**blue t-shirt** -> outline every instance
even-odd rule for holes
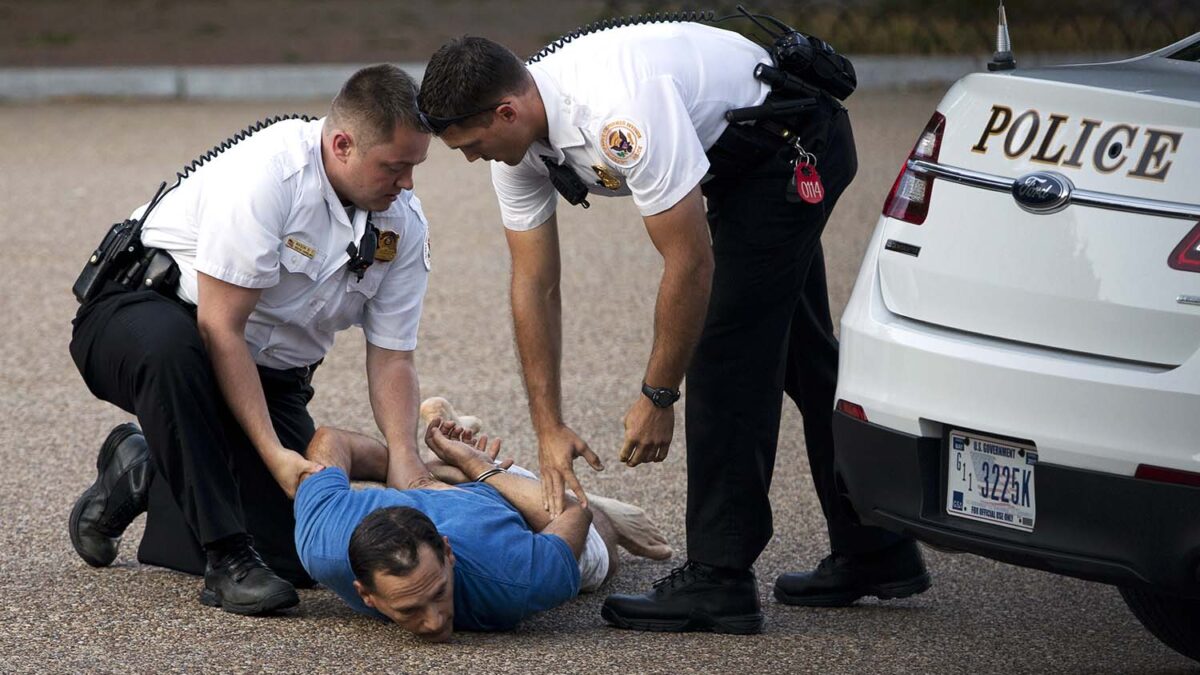
[[[334,591],[357,612],[385,618],[365,605],[354,588],[348,548],[352,532],[365,517],[377,509],[404,505],[422,511],[449,540],[457,562],[454,569],[454,627],[458,630],[508,630],[529,615],[558,605],[579,594],[580,576],[577,560],[566,542],[559,536],[532,532],[519,512],[492,487],[481,483],[468,483],[454,489],[402,491],[390,488],[352,489],[345,471],[332,466],[303,481],[295,498],[295,544],[302,564],[312,578]]]

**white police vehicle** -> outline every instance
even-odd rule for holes
[[[920,136],[888,196],[844,315],[835,425],[839,469],[860,517],[936,546],[1118,586],[1129,607],[1147,628],[1175,650],[1200,661],[1200,39],[1200,33],[1143,57],[1111,63],[1005,70],[1006,44],[998,50],[995,72],[968,75],[951,87]]]

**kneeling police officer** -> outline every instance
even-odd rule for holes
[[[260,614],[296,605],[296,587],[313,585],[295,554],[292,502],[278,484],[293,485],[318,466],[284,449],[304,452],[315,431],[307,406],[313,395],[311,376],[341,329],[361,323],[367,342],[366,366],[372,409],[391,452],[390,463],[412,451],[419,393],[413,355],[429,269],[427,223],[412,189],[413,167],[425,159],[430,138],[416,115],[416,82],[396,67],[383,65],[361,69],[346,82],[323,120],[289,119],[254,126],[186,168],[175,187],[134,213],[128,250],[139,252],[108,268],[111,232],[75,286],[82,303],[75,320],[69,352],[92,393],[136,416],[140,425],[117,426],[100,447],[97,481],[77,500],[69,521],[72,544],[87,564],[105,567],[115,559],[121,534],[138,513],[149,511],[139,561],[205,576],[201,602],[236,613]],[[389,465],[389,479],[400,475]]]
[[[561,401],[561,301],[556,206],[559,195],[586,208],[590,196],[631,196],[663,261],[651,352],[642,383],[632,383],[620,460],[631,466],[665,459],[675,430],[672,406],[687,373],[688,561],[643,595],[611,595],[601,615],[615,626],[644,630],[758,632],[764,623],[752,566],[772,535],[770,487],[784,391],[801,409],[813,476],[828,523],[832,552],[814,572],[782,576],[775,585],[776,598],[785,603],[808,605],[848,604],[866,594],[899,597],[923,591],[930,583],[914,541],[859,523],[836,484],[831,425],[837,361],[820,237],[828,216],[856,171],[855,149],[846,110],[836,101],[854,90],[853,69],[825,45],[787,29],[769,50],[733,32],[692,21],[666,21],[658,15],[650,23],[622,19],[574,32],[525,63],[499,44],[470,36],[445,44],[425,70],[420,102],[423,118],[436,135],[470,159],[492,160],[492,175],[512,260],[511,300],[516,338],[536,434],[546,507],[560,512],[567,487],[587,502],[572,465],[577,456],[601,470],[600,458],[563,420]]]

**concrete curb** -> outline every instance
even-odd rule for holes
[[[0,101],[37,101],[70,98],[113,98],[203,100],[258,100],[328,98],[336,93],[345,79],[364,64],[261,65],[210,67],[138,67],[0,68]],[[985,70],[988,57],[957,56],[937,57],[864,55],[853,57],[861,89],[882,89],[945,86],[969,73]],[[1130,55],[1113,53],[1017,55],[1021,66],[1032,66],[1116,60]],[[424,74],[425,63],[397,63],[419,81]]]

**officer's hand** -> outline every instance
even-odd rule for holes
[[[599,458],[575,432],[565,425],[561,425],[539,436],[539,464],[543,497],[543,507],[555,518],[563,512],[566,488],[570,488],[584,508],[588,507],[587,496],[573,470],[573,462],[576,457],[583,457],[594,470],[600,471],[605,468]]]
[[[644,462],[662,462],[667,456],[673,436],[674,422],[674,412],[672,408],[657,408],[646,396],[639,396],[624,418],[625,438],[620,454],[620,460],[632,468]]]
[[[323,465],[310,461],[297,452],[281,447],[271,453],[265,460],[270,473],[289,498],[294,499],[300,483],[306,478],[324,469]]]

